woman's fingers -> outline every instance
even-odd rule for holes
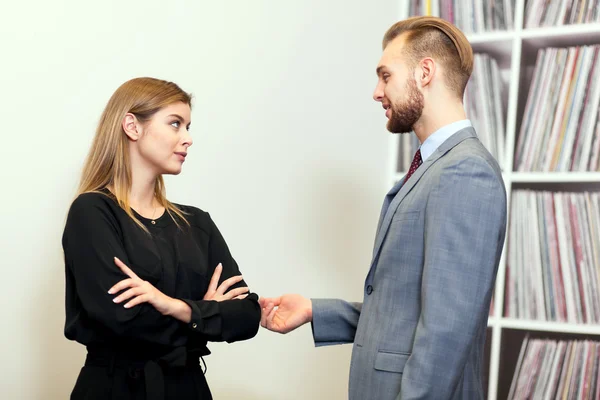
[[[218,294],[222,295],[233,285],[243,280],[243,276],[239,275],[230,278],[222,282],[219,286],[217,290]]]
[[[213,292],[217,290],[218,284],[222,271],[222,265],[220,262],[215,269],[210,281],[209,286],[207,291],[209,292]]]
[[[127,300],[134,296],[137,296],[144,292],[143,291],[140,287],[135,287],[126,291],[113,299],[113,302],[117,303],[117,304],[125,300]]]
[[[118,292],[127,288],[136,286],[136,281],[130,278],[121,281],[116,284],[111,288],[110,288],[108,292],[109,294],[113,294]]]
[[[224,295],[224,299],[232,299],[240,295],[244,294],[248,292],[248,288],[246,287],[240,287],[242,288],[237,288],[233,289]]]
[[[241,300],[247,297],[248,295],[249,294],[245,294],[237,296],[233,299],[235,299]]]
[[[145,293],[136,297],[124,305],[125,308],[130,308],[145,302],[148,302],[150,298],[149,294]]]
[[[114,256],[114,261],[117,266],[128,276],[133,279],[138,279],[138,276],[126,265],[118,258]]]

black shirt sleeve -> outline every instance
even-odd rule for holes
[[[247,297],[241,300],[230,300],[218,302],[201,300],[197,301],[182,299],[192,308],[192,317],[189,326],[192,331],[203,332],[210,341],[223,341],[232,342],[249,339],[255,336],[260,324],[261,313],[257,294],[249,293]],[[221,233],[208,213],[204,213],[208,223],[209,239],[209,264],[213,270],[220,262],[223,268],[219,284],[231,277],[241,274],[237,264],[233,258]],[[242,281],[234,285],[230,289],[247,286],[246,282]],[[208,316],[212,316],[211,321],[207,321]],[[221,318],[213,318],[217,315]]]
[[[112,301],[116,294],[111,295],[107,292],[112,286],[124,279],[129,278],[114,264],[114,257],[118,257],[136,273],[136,266],[131,264],[120,237],[121,231],[117,219],[101,194],[90,193],[79,196],[73,203],[69,212],[63,237],[63,245],[68,273],[72,274],[75,284],[75,292],[66,296],[78,296],[82,310],[92,322],[107,329],[109,333],[117,337],[139,339],[147,342],[168,345],[182,345],[186,343],[185,324],[171,317],[162,315],[150,304],[144,303],[128,309]],[[67,338],[76,338],[78,332],[71,332],[68,325],[64,330]]]

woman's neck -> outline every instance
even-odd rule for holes
[[[132,185],[129,194],[129,200],[131,207],[143,216],[154,214],[160,206],[155,197],[155,189],[157,176],[144,169],[134,169],[132,171]]]

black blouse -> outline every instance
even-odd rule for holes
[[[134,212],[135,216],[150,230],[150,235],[142,230],[119,206],[110,193],[83,193],[71,204],[62,240],[66,269],[66,312],[65,337],[88,346],[128,346],[169,349],[184,346],[190,350],[206,350],[206,341],[223,341],[232,342],[251,338],[256,335],[260,321],[260,308],[257,294],[251,293],[244,300],[213,301],[202,300],[216,266],[221,263],[223,267],[220,282],[241,273],[222,236],[208,213],[194,207],[177,205],[185,214],[190,226],[181,220],[179,228],[167,212],[153,222]],[[142,279],[146,280],[166,295],[186,302],[192,309],[191,323],[186,324],[172,317],[162,315],[151,305],[146,302],[128,309],[112,301],[118,294],[108,294],[109,288],[127,277],[114,263],[113,257],[118,257]],[[233,287],[247,286],[243,281]]]

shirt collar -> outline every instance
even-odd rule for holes
[[[473,126],[469,119],[464,119],[449,124],[442,127],[433,133],[422,143],[420,147],[421,153],[421,157],[423,162],[434,153],[441,144],[451,136],[455,133],[465,128]]]

